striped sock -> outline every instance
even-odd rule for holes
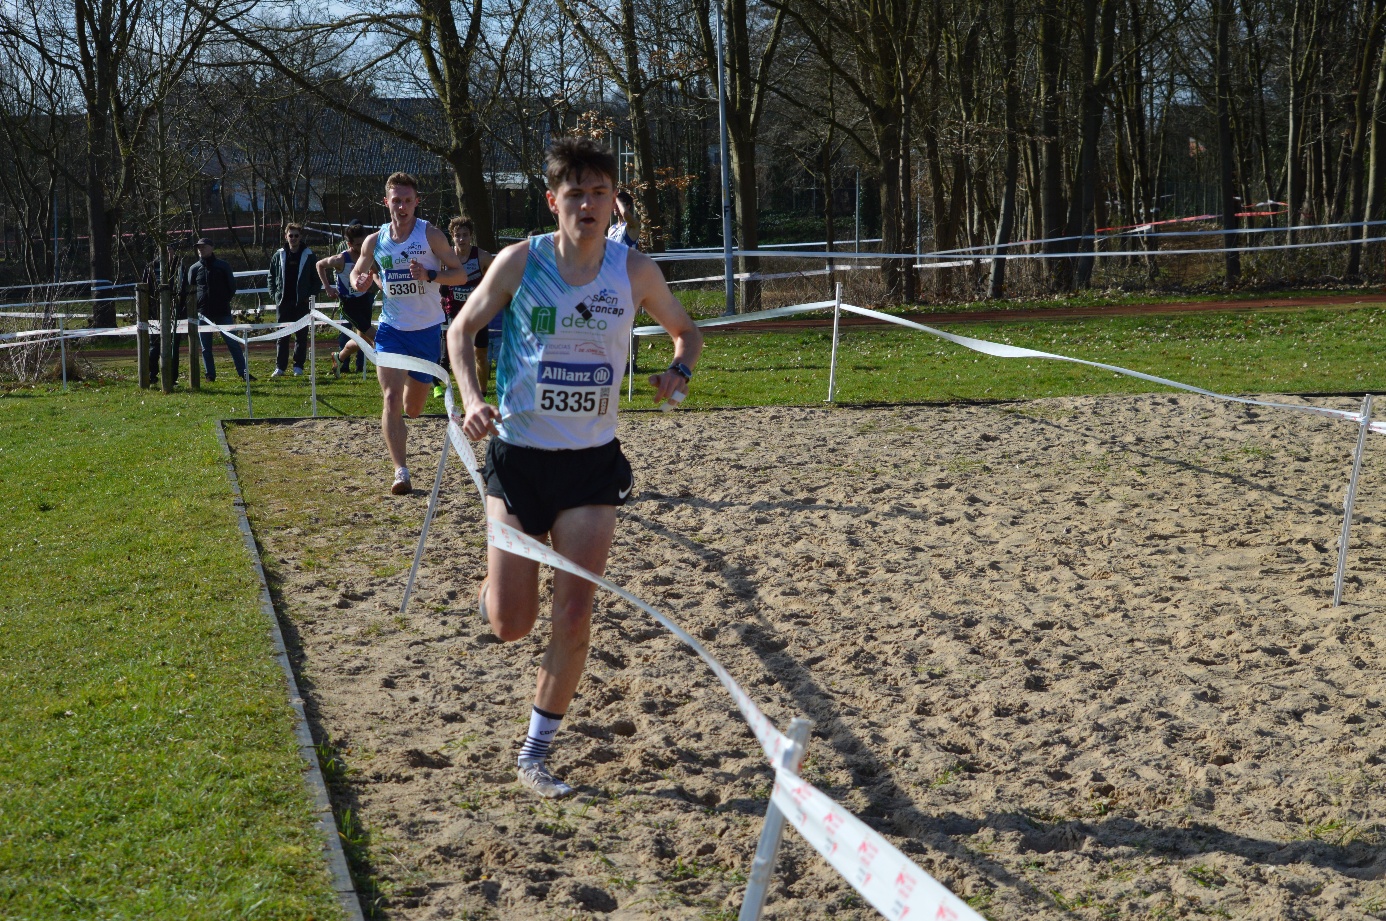
[[[534,761],[543,762],[548,754],[553,739],[564,716],[547,712],[533,705],[527,736],[518,756],[519,762]]]

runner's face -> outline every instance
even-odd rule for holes
[[[389,211],[392,221],[399,223],[407,221],[413,217],[417,206],[420,200],[415,189],[407,186],[388,186],[386,192],[384,203]]]
[[[290,230],[285,233],[286,243],[290,251],[297,252],[300,244],[301,235],[300,231]]]
[[[472,235],[470,230],[466,228],[460,228],[454,235],[454,250],[460,256],[465,256],[469,254],[472,243]]]
[[[546,193],[551,212],[557,217],[559,229],[574,239],[604,238],[613,211],[614,187],[609,177],[594,171],[587,171],[579,182],[570,177],[564,180],[557,190],[551,190]]]

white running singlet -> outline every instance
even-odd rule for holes
[[[555,255],[554,233],[529,238],[528,257],[520,285],[504,312],[503,337],[497,365],[499,408],[504,421],[497,425],[501,439],[509,444],[544,449],[579,449],[602,446],[615,438],[620,385],[628,354],[630,333],[636,313],[627,270],[628,247],[607,239],[601,268],[593,282],[579,287],[569,286],[559,275]]]
[[[432,251],[427,238],[428,222],[416,218],[413,230],[405,241],[398,243],[390,239],[391,224],[380,226],[375,245],[374,258],[380,270],[379,283],[384,295],[380,322],[400,331],[415,331],[442,324],[446,319],[441,306],[441,298],[438,283],[413,280],[409,267],[411,258],[426,269],[440,270],[443,264]]]

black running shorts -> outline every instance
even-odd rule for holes
[[[503,499],[508,512],[518,518],[526,534],[539,535],[549,532],[560,512],[568,509],[596,505],[620,506],[625,504],[633,488],[633,471],[616,438],[600,447],[574,450],[545,450],[508,444],[493,436],[488,445],[483,472],[487,495]]]
[[[372,310],[374,302],[374,294],[370,294],[359,297],[342,299],[341,304],[343,314],[351,326],[361,333],[368,333],[371,329]]]

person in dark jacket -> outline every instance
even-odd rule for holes
[[[199,259],[188,268],[181,299],[185,299],[189,290],[195,291],[196,309],[199,315],[218,325],[230,325],[233,321],[231,310],[232,298],[236,290],[236,280],[231,267],[227,262],[216,257],[211,240],[205,237],[197,240],[196,247]],[[223,332],[222,337],[238,375],[244,380],[248,372],[241,345]],[[200,332],[202,354],[208,382],[216,380],[213,356],[213,332]]]
[[[272,256],[268,281],[269,295],[276,306],[279,322],[293,322],[305,316],[309,310],[309,301],[323,289],[313,252],[302,243],[302,226],[291,222],[285,229],[286,245]],[[303,374],[311,326],[294,333],[295,344],[293,350],[293,375]],[[287,369],[289,354],[289,336],[276,339],[276,368],[271,377],[282,377]]]

